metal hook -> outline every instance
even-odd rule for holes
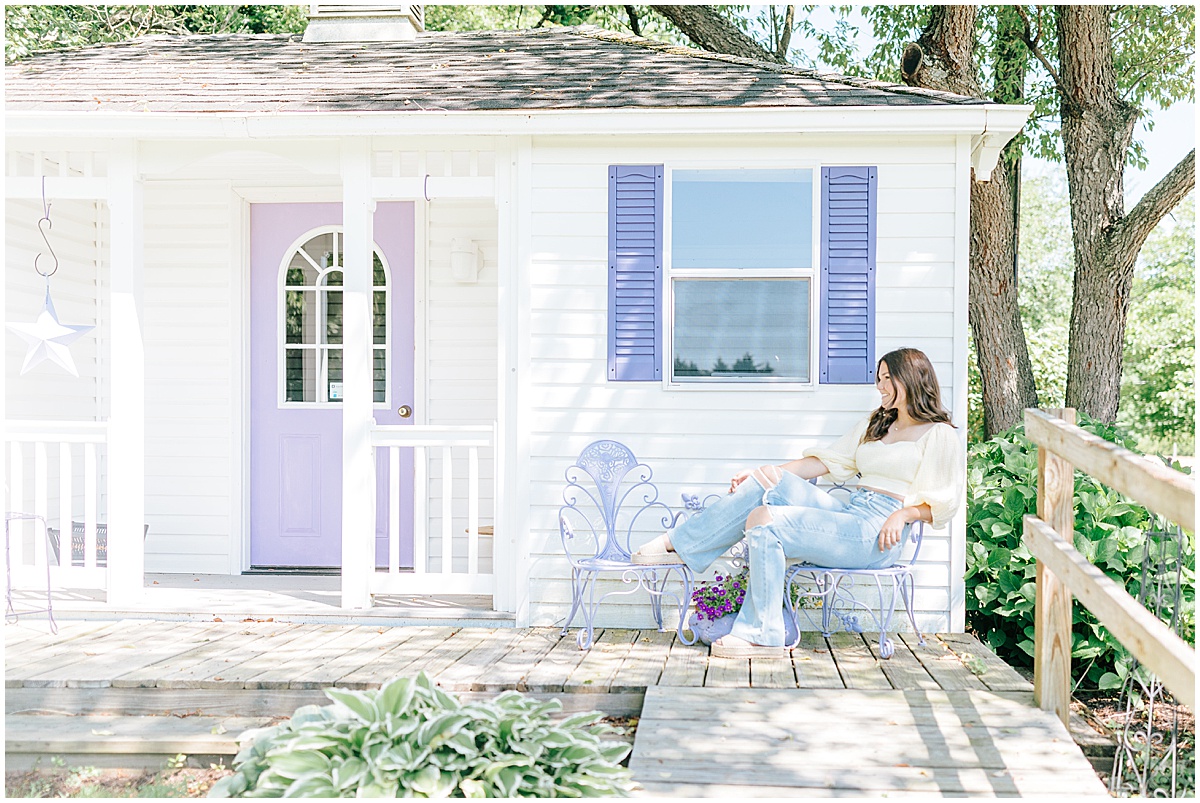
[[[45,184],[45,176],[42,176],[42,191],[44,215],[38,222],[38,228],[51,258],[55,261],[53,268],[48,272],[44,272],[39,268],[38,263],[42,255],[41,253],[35,254],[34,267],[36,272],[48,280],[51,276],[55,274],[59,266],[59,261],[50,244],[46,232],[52,228],[52,222],[49,216],[50,212],[50,204],[46,201]],[[42,223],[46,224],[44,229]]]
[[[431,200],[428,194],[428,185],[429,173],[424,176],[423,192],[426,202],[430,202]]]

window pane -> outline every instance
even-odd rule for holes
[[[386,314],[387,310],[386,301],[386,291],[373,291],[373,343],[377,345],[382,345],[386,344]]]
[[[331,402],[341,402],[343,399],[342,352],[340,348],[323,350],[327,357],[328,362],[327,367],[327,400]]]
[[[306,242],[302,247],[316,265],[323,269],[336,265],[340,265],[340,254],[337,249],[336,232],[327,232],[327,233],[316,236]]]
[[[386,352],[384,349],[376,348],[373,353],[373,401],[379,403],[386,402],[386,381],[387,377]]]
[[[326,307],[326,324],[325,329],[326,343],[335,344],[342,344],[342,328],[343,314],[342,291],[327,291],[325,295]]]
[[[286,391],[285,400],[291,402],[309,402],[316,401],[317,374],[316,365],[317,352],[313,349],[287,349],[285,370],[286,382]]]
[[[373,252],[373,284],[378,287],[387,286],[386,275],[380,256],[378,252]]]
[[[316,332],[315,319],[315,291],[287,290],[285,298],[285,318],[286,340],[287,344],[314,344]]]
[[[812,267],[813,187],[812,171],[808,169],[774,170],[735,170],[677,170],[672,174],[672,265],[677,268],[751,268]]]
[[[672,379],[679,381],[758,380],[809,381],[809,279],[756,279],[752,280],[675,280],[674,285],[674,347]]]

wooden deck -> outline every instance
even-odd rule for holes
[[[304,703],[326,704],[323,687],[373,688],[395,676],[425,671],[444,688],[472,698],[514,688],[540,697],[559,697],[567,710],[593,710],[641,717],[630,767],[653,794],[725,795],[735,786],[745,795],[782,793],[923,793],[1011,795],[1058,792],[1066,778],[1073,793],[1101,788],[1062,724],[1032,706],[1032,686],[975,639],[958,633],[929,636],[924,647],[911,635],[900,636],[892,659],[881,662],[871,635],[837,634],[827,639],[809,633],[788,660],[714,659],[705,647],[682,645],[671,632],[600,630],[595,646],[585,653],[555,628],[394,627],[270,622],[67,621],[53,637],[44,622],[30,619],[5,627],[6,716],[13,725],[18,717],[53,714],[138,716],[169,713],[216,717],[282,717]],[[1044,756],[1031,764],[1022,755]],[[1060,770],[1042,770],[1049,761]]]

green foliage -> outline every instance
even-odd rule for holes
[[[1195,353],[1195,199],[1193,193],[1154,231],[1143,248],[1136,272],[1124,348],[1124,363],[1118,424],[1137,434],[1140,449],[1188,454],[1194,452],[1196,404],[1194,359]]]
[[[5,9],[5,59],[8,64],[37,51],[121,41],[152,34],[278,33],[302,33],[306,25],[309,6],[242,5],[238,6],[149,5],[133,6],[31,5],[8,5]]]
[[[1003,659],[1014,665],[1032,666],[1036,563],[1022,541],[1022,516],[1036,513],[1037,450],[1024,436],[1023,424],[968,450],[967,548],[965,585],[967,623]],[[1077,471],[1075,479],[1074,545],[1086,558],[1136,596],[1139,590],[1148,540],[1145,532],[1155,526],[1145,508]],[[1120,686],[1130,671],[1131,656],[1078,601],[1074,602],[1072,668],[1077,684],[1089,688],[1114,688]],[[1195,635],[1195,534],[1185,534],[1184,554],[1179,565],[1182,576],[1182,597],[1178,612],[1183,637],[1193,643]],[[1131,449],[1135,445],[1112,427],[1080,416],[1081,428]]]
[[[598,712],[578,714],[554,723],[550,715],[562,709],[558,700],[539,702],[517,692],[505,692],[492,701],[463,703],[440,689],[423,672],[415,678],[397,678],[376,691],[325,690],[334,705],[301,707],[283,724],[242,734],[243,747],[234,761],[234,774],[218,782],[210,793],[211,797],[578,797],[625,796],[630,790],[630,773],[618,763],[630,752],[629,744],[601,739],[614,730],[599,722]]]

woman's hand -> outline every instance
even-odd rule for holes
[[[901,542],[904,527],[909,523],[902,511],[896,511],[887,518],[881,528],[878,539],[878,547],[881,552],[886,552]]]
[[[750,477],[753,472],[750,468],[739,472],[732,477],[730,485],[730,493],[733,493],[744,481]]]

